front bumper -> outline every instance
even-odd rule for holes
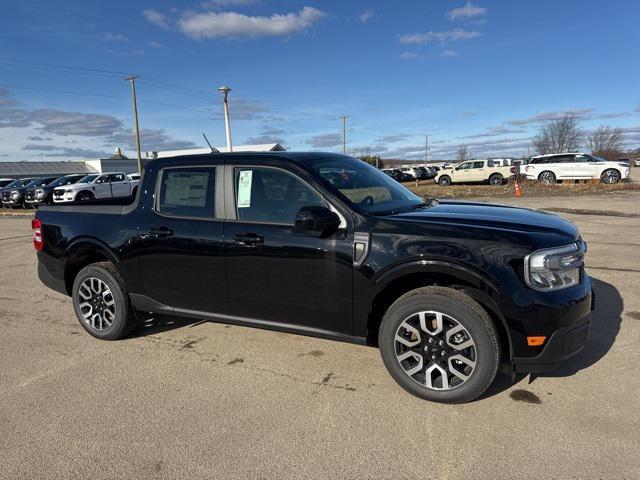
[[[517,373],[539,373],[551,371],[555,369],[564,361],[580,352],[586,344],[589,336],[591,321],[591,315],[589,314],[578,322],[576,324],[560,328],[553,333],[547,342],[541,353],[533,357],[514,357],[514,371]]]

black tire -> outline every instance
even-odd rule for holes
[[[88,191],[82,191],[77,194],[76,199],[76,200],[81,201],[90,201],[95,199],[95,197],[93,193]]]
[[[451,185],[451,178],[447,175],[442,175],[438,180],[438,184],[442,186],[447,186]]]
[[[556,177],[554,173],[550,171],[544,171],[540,173],[538,177],[538,181],[545,184],[555,184],[557,180],[556,181]]]
[[[621,178],[621,176],[620,172],[616,169],[606,169],[601,175],[601,179],[602,183],[610,184],[614,184],[619,182]]]
[[[137,318],[129,299],[124,281],[115,267],[110,262],[101,262],[88,265],[81,269],[74,280],[72,291],[72,298],[75,313],[81,325],[88,333],[97,338],[105,340],[113,340],[121,338],[132,332],[137,326]],[[88,302],[81,298],[80,290],[84,282],[90,279],[96,279],[104,283],[110,291],[109,302],[112,298],[115,312],[112,318],[112,324],[104,329],[95,328],[90,324],[90,320],[86,320],[80,304]]]
[[[489,185],[504,185],[504,177],[499,173],[495,173],[489,177]]]
[[[390,374],[399,385],[411,394],[423,399],[444,403],[464,403],[472,401],[484,393],[494,380],[499,365],[500,353],[500,344],[495,327],[487,312],[476,302],[465,294],[453,289],[441,287],[423,287],[407,293],[394,302],[384,315],[379,331],[379,346],[384,363]],[[397,356],[397,348],[396,335],[404,321],[409,319],[421,312],[438,311],[445,317],[453,319],[465,329],[473,342],[475,365],[465,381],[448,389],[440,390],[427,387],[425,383],[420,383],[403,369]],[[428,345],[424,347],[425,354],[421,345],[415,347],[423,357],[421,370],[416,374],[421,375],[435,363],[446,365],[445,357],[430,361]],[[431,337],[424,332],[425,341]],[[446,350],[451,345],[447,340]],[[452,384],[456,379],[452,376]]]

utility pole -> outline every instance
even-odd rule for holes
[[[137,157],[137,161],[138,173],[142,175],[142,166],[141,153],[140,138],[136,96],[135,81],[139,76],[133,74],[125,78],[126,81],[130,81],[131,87],[133,109],[135,132],[136,137]]]
[[[347,115],[341,115],[343,116],[338,117],[342,119],[342,132],[343,148],[342,153],[346,155],[346,121],[348,117]]]
[[[428,133],[425,132],[425,164],[427,164],[428,160]]]

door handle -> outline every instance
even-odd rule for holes
[[[172,236],[175,232],[167,227],[159,227],[157,228],[151,228],[150,231],[150,235],[157,238],[163,238]]]
[[[238,243],[246,245],[251,246],[258,244],[264,243],[264,237],[258,235],[254,233],[248,233],[244,234],[238,234],[234,235],[234,240]]]

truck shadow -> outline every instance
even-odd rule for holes
[[[624,308],[623,300],[619,292],[613,285],[597,279],[592,278],[596,298],[595,309],[592,313],[589,339],[583,350],[574,357],[561,364],[559,368],[551,372],[538,375],[542,377],[564,377],[573,375],[579,371],[590,367],[604,357],[612,347],[619,332]]]
[[[592,282],[596,298],[595,309],[592,313],[589,339],[583,350],[575,356],[562,363],[556,370],[547,373],[531,375],[528,383],[533,383],[537,377],[565,377],[574,375],[581,370],[586,369],[598,362],[607,354],[613,345],[618,334],[622,320],[621,316],[624,309],[623,299],[615,286],[593,277]],[[527,374],[518,374],[513,382],[508,365],[502,365],[493,384],[479,399],[488,398],[512,387],[526,378]]]

